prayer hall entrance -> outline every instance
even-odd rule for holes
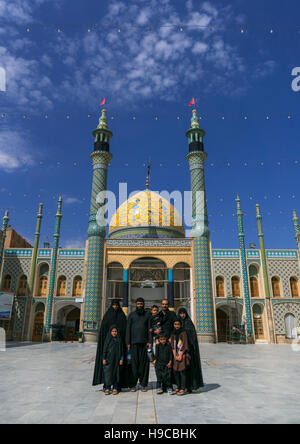
[[[162,299],[168,299],[167,288],[167,269],[164,262],[156,258],[150,258],[146,257],[146,258],[137,259],[131,264],[129,272],[129,282],[130,286],[129,289],[130,311],[135,310],[135,302],[137,298],[141,297],[145,299],[145,306],[146,310],[150,310],[153,304],[160,306]]]
[[[42,342],[43,338],[44,313],[45,307],[43,303],[39,303],[36,307],[34,317],[33,327],[32,334],[32,342]]]

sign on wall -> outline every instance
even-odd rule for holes
[[[12,293],[4,292],[0,292],[0,320],[10,320],[11,318],[12,311],[14,299],[14,294]]]

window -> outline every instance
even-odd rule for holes
[[[220,276],[219,275],[216,279],[216,287],[217,297],[225,297],[225,291],[224,282],[224,278]]]
[[[298,286],[298,282],[297,278],[293,277],[291,277],[290,280],[290,285],[291,289],[292,297],[299,297]]]
[[[17,296],[25,296],[26,292],[27,280],[27,278],[24,274],[19,280],[19,282],[17,292]]]
[[[259,292],[258,281],[256,277],[252,276],[251,278],[250,276],[250,287],[251,297],[254,298],[259,298]]]
[[[46,295],[47,297],[47,292],[48,280],[47,276],[43,276],[40,278],[39,285],[39,296],[45,297]]]
[[[11,277],[10,275],[6,275],[3,280],[2,289],[4,291],[10,291],[11,287]]]
[[[232,287],[232,296],[235,297],[240,297],[240,281],[238,277],[232,277],[231,281]]]
[[[57,296],[65,296],[66,294],[66,278],[65,276],[61,276],[60,278],[59,276],[57,287]]]
[[[280,279],[277,277],[272,277],[271,283],[272,281],[272,286],[273,296],[276,297],[281,297],[280,284]]]
[[[81,297],[82,293],[82,278],[80,276],[76,276],[74,279],[73,286],[73,293],[72,291],[73,296],[80,297]]]

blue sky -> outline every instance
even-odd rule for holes
[[[114,134],[111,144],[113,159],[109,172],[108,187],[117,193],[119,182],[128,182],[128,191],[144,189],[148,157],[152,158],[151,189],[158,191],[189,190],[190,180],[186,156],[188,149],[185,133],[188,128],[191,111],[186,104],[195,96],[202,127],[206,130],[205,147],[208,154],[206,165],[206,179],[209,217],[213,248],[238,248],[235,200],[236,193],[240,194],[245,217],[246,245],[254,241],[258,246],[255,204],[260,203],[263,216],[263,226],[267,248],[296,248],[291,215],[294,208],[300,213],[299,172],[300,166],[299,140],[300,94],[292,90],[292,68],[300,66],[299,51],[300,29],[296,22],[300,12],[300,2],[290,0],[285,8],[280,0],[227,1],[115,0],[106,1],[60,0],[0,1],[0,66],[6,70],[6,92],[0,92],[0,205],[2,213],[8,206],[11,217],[10,224],[29,240],[33,240],[38,202],[44,202],[44,214],[41,241],[52,240],[57,196],[61,193],[64,197],[61,242],[62,247],[83,247],[86,236],[92,175],[89,155],[93,147],[92,131],[97,125],[100,101],[106,96],[110,127]]]

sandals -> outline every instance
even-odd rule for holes
[[[114,389],[112,392],[113,395],[118,395],[118,393],[119,393],[117,389]]]
[[[131,387],[130,392],[136,392],[136,388],[132,388]]]
[[[141,392],[147,392],[147,388],[143,387],[141,390]]]
[[[177,395],[181,396],[185,395],[185,390],[181,389],[182,390],[178,391]]]
[[[173,395],[177,395],[179,391],[178,389],[177,389],[173,391],[172,394]]]
[[[110,395],[110,390],[105,390],[104,394],[105,392],[105,395]]]

